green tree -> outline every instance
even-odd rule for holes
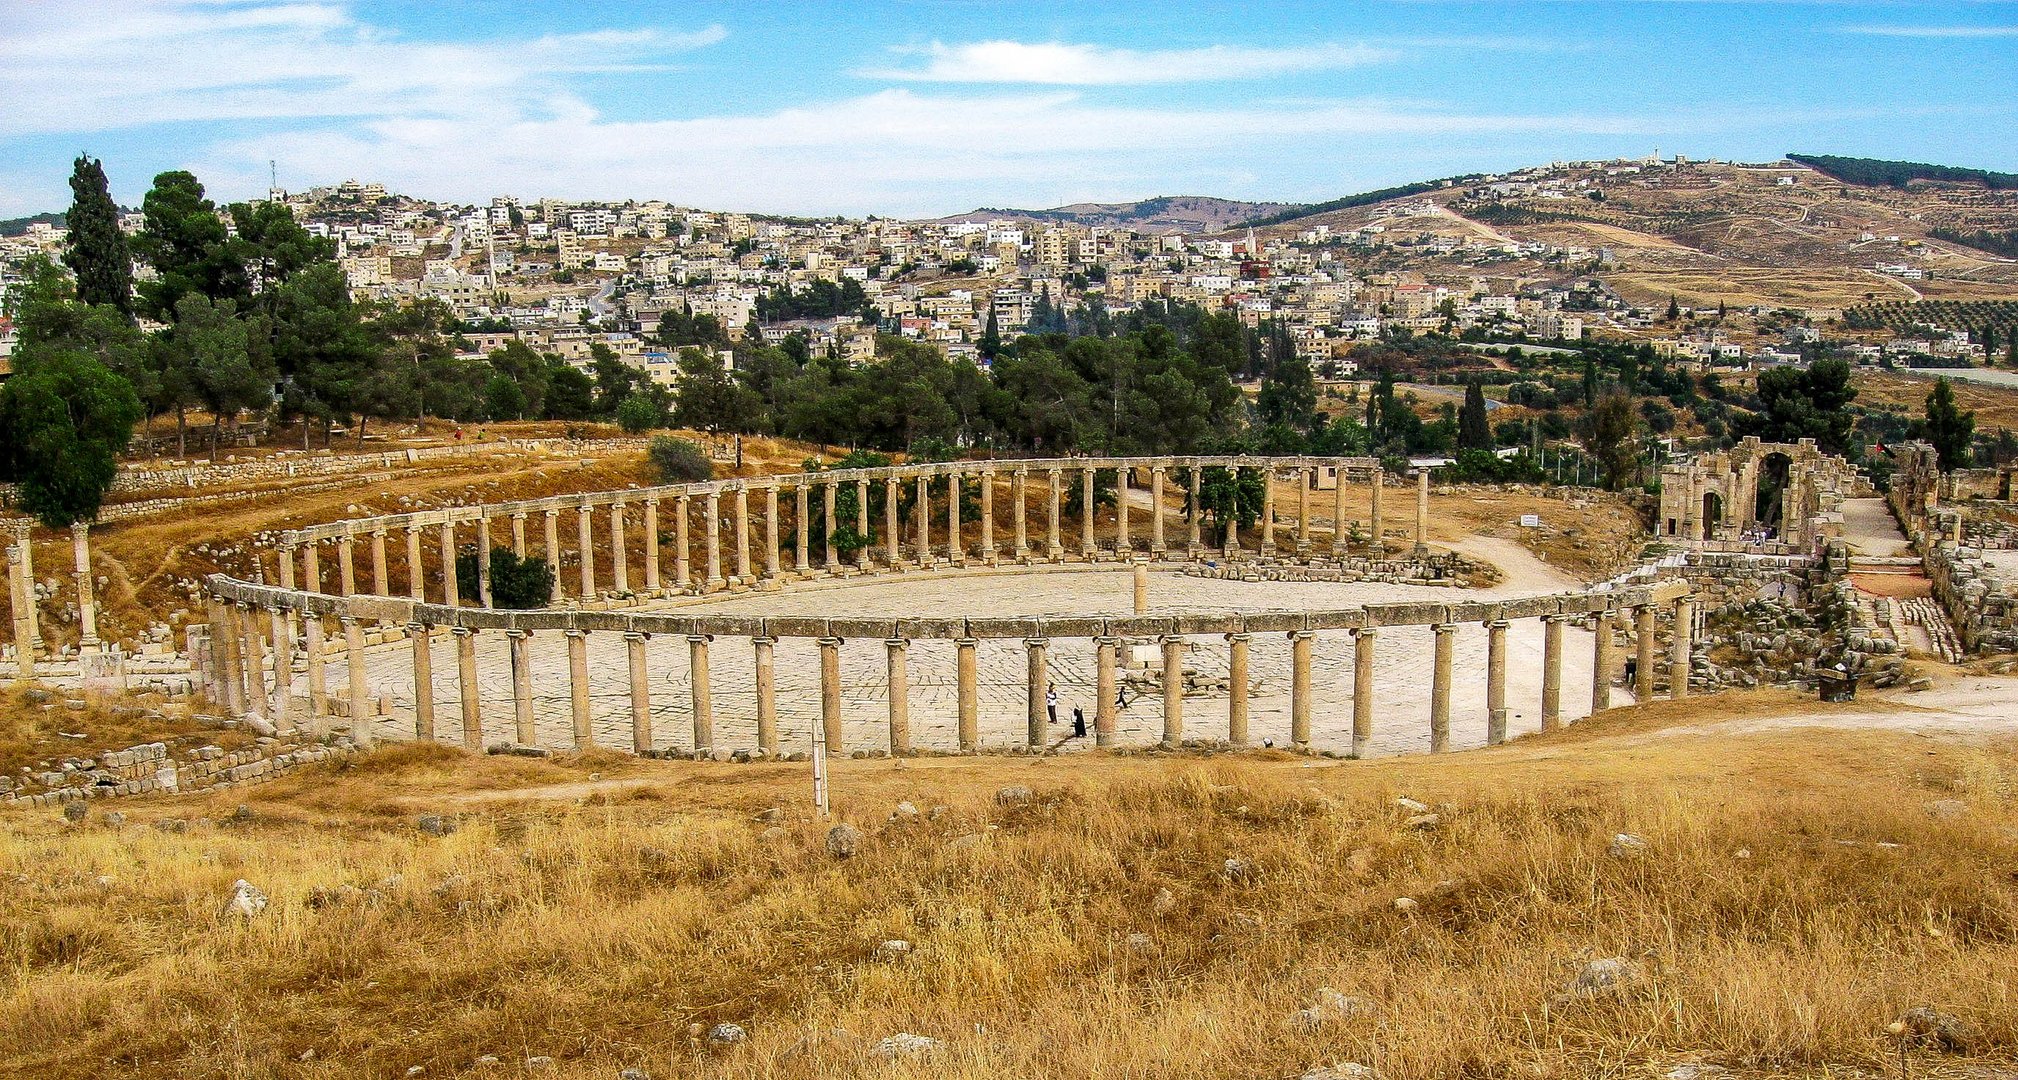
[[[1257,408],[1263,424],[1280,424],[1307,435],[1317,420],[1317,392],[1315,380],[1307,361],[1302,357],[1292,352],[1277,361],[1263,378],[1257,399]]]
[[[712,478],[714,468],[707,455],[694,442],[669,436],[656,436],[648,443],[647,456],[659,484],[681,484],[701,482]]]
[[[1847,406],[1857,395],[1847,360],[1819,359],[1805,369],[1790,366],[1770,368],[1759,375],[1757,389],[1760,409],[1739,422],[1741,431],[1769,442],[1793,443],[1802,438],[1814,438],[1825,453],[1842,454],[1848,453],[1853,419]]]
[[[681,371],[674,414],[675,421],[679,426],[712,432],[752,432],[761,418],[761,399],[752,391],[731,379],[716,356],[697,349],[682,350],[678,363]]]
[[[1480,450],[1490,452],[1496,449],[1482,385],[1475,377],[1467,383],[1464,404],[1459,414],[1457,445],[1462,450]]]
[[[18,370],[0,389],[0,478],[18,484],[18,506],[51,527],[66,527],[77,521],[94,519],[115,478],[117,455],[125,448],[144,411],[130,384],[81,349],[59,347],[39,349],[17,357]]]
[[[133,311],[132,258],[126,238],[119,228],[117,208],[109,194],[107,179],[100,161],[81,154],[75,161],[70,183],[74,201],[66,216],[67,238],[63,259],[75,275],[77,298],[84,304],[107,305],[130,317]]]
[[[216,206],[205,196],[203,186],[192,173],[177,170],[159,174],[143,200],[144,229],[134,238],[133,250],[156,270],[156,277],[139,285],[139,311],[161,322],[171,322],[177,301],[186,293],[196,292],[215,299],[240,294],[237,282],[242,275],[232,267],[227,250],[227,230]]]
[[[175,325],[166,333],[169,367],[176,373],[175,381],[212,413],[210,456],[215,461],[223,419],[245,409],[262,408],[271,402],[276,373],[271,360],[263,319],[250,322],[238,318],[235,303],[230,299],[214,302],[199,294],[187,294],[178,302]]]
[[[510,547],[494,546],[490,556],[491,602],[495,608],[521,610],[545,608],[551,601],[555,583],[551,565],[543,556],[518,556]],[[474,599],[481,597],[481,569],[476,545],[464,545],[455,556],[455,569],[459,596]]]
[[[1970,464],[1975,425],[1974,412],[1964,412],[1957,406],[1950,380],[1940,377],[1925,401],[1925,418],[1919,426],[1919,434],[1935,448],[1940,469],[1944,472],[1966,467]]]
[[[977,344],[978,350],[982,357],[992,362],[1002,351],[1003,343],[995,310],[991,305],[983,332]]]
[[[656,403],[646,396],[634,394],[621,402],[615,411],[617,421],[626,434],[639,434],[662,425],[664,418],[662,412]]]
[[[326,425],[340,415],[354,414],[358,417],[357,436],[362,441],[368,417],[389,415],[401,408],[417,409],[408,396],[391,394],[391,381],[406,365],[387,361],[385,349],[364,323],[360,310],[352,303],[346,278],[334,263],[322,262],[303,268],[280,285],[272,302],[272,356],[283,385],[283,409],[322,421]],[[308,445],[308,424],[304,422],[303,443]]]
[[[1621,390],[1615,389],[1603,393],[1585,417],[1584,445],[1586,450],[1598,463],[1605,488],[1618,491],[1627,483],[1638,461],[1638,436],[1639,416],[1633,397]]]

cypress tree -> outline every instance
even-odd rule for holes
[[[1951,383],[1943,376],[1937,380],[1925,403],[1925,419],[1921,426],[1921,434],[1935,448],[1940,469],[1944,472],[1968,466],[1974,434],[1975,418],[1973,412],[1963,412],[1956,404]]]
[[[77,277],[77,298],[84,303],[111,305],[130,317],[133,310],[132,262],[126,238],[119,228],[117,208],[111,198],[101,161],[82,154],[76,158],[70,183],[74,200],[67,216],[68,240],[63,260]]]
[[[1482,384],[1476,379],[1471,379],[1467,384],[1464,404],[1459,414],[1458,445],[1460,449],[1491,451],[1495,449]]]

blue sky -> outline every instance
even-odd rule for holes
[[[357,177],[430,198],[660,198],[687,205],[785,213],[933,215],[986,206],[1041,206],[1180,193],[1305,202],[1405,181],[1573,158],[1662,153],[1763,160],[1799,150],[2018,169],[2018,2],[1905,3],[1510,0],[1503,2],[1031,3],[931,0],[891,3],[400,3],[330,0],[116,0],[98,3],[0,2],[0,217],[64,207],[70,160],[80,149],[104,158],[118,199],[134,204],[158,170],[190,168],[222,199],[263,193],[270,159],[289,189]]]

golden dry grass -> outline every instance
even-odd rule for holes
[[[1925,378],[1874,369],[1859,369],[1855,381],[1859,394],[1857,403],[1866,406],[1889,405],[1916,418],[1924,415],[1926,400],[1941,372],[1930,369]],[[1950,379],[1958,407],[1975,413],[1978,431],[2018,430],[2018,389],[1956,379]]]
[[[2011,804],[2018,750],[1871,733],[1624,737],[1599,729],[1448,757],[1321,765],[1277,754],[1231,759],[1080,758],[838,763],[836,812],[867,835],[855,859],[829,859],[800,766],[468,759],[449,749],[403,747],[232,794],[122,804],[135,823],[64,828],[48,812],[0,814],[0,953],[11,977],[0,1012],[0,1076],[356,1077],[525,1074],[528,1057],[555,1058],[542,1077],[609,1077],[628,1066],[662,1076],[1288,1076],[1342,1060],[1377,1063],[1382,1077],[1658,1075],[1677,1061],[1714,1061],[1739,1074],[1880,1075],[1897,1055],[1883,1028],[1906,1007],[1930,1002],[1974,1026],[1965,1055],[1914,1050],[1917,1072],[2009,1059],[2018,1044],[2018,817]],[[1619,994],[1564,997],[1582,963],[1617,955],[1642,973]],[[1301,1027],[1288,1022],[1324,986],[1376,1003],[1377,1015]],[[237,877],[264,888],[273,905],[248,923],[217,914]],[[944,1040],[927,1058],[886,1063],[871,1047],[900,1030]],[[713,1049],[688,1032],[724,1020],[749,1029],[748,1044]],[[422,836],[411,816],[430,809],[460,818],[452,836]],[[1402,794],[1437,808],[1440,828],[1409,828]],[[998,807],[991,794],[1009,782],[1034,789],[1029,806]],[[1620,831],[1645,838],[1646,850],[1618,857],[1607,849]],[[143,824],[168,816],[213,820],[173,834]],[[907,961],[877,959],[887,938],[914,944]],[[902,799],[938,815],[889,820]],[[1957,799],[1967,813],[1943,819],[1924,806]],[[238,799],[254,809],[250,823],[222,824]],[[751,819],[769,805],[789,808],[775,827]]]

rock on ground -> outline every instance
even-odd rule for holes
[[[826,839],[826,845],[829,855],[836,859],[848,859],[857,854],[863,842],[864,837],[860,830],[849,824],[843,823],[834,826],[829,830]]]

